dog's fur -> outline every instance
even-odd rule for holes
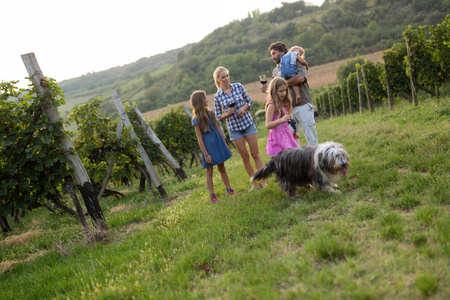
[[[279,184],[281,189],[291,197],[297,195],[297,188],[301,186],[309,188],[311,185],[316,188],[329,192],[340,193],[336,188],[341,175],[346,175],[347,169],[349,165],[350,157],[342,144],[331,142],[326,142],[321,144],[304,146],[282,150],[274,157],[270,159],[268,163],[251,177],[250,181],[259,180],[267,178],[274,172],[276,176],[276,180]]]

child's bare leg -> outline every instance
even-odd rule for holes
[[[206,169],[206,184],[210,195],[214,193],[213,178],[212,180],[213,174],[213,167],[209,167],[207,168]]]
[[[231,187],[228,175],[226,171],[224,163],[220,163],[222,164],[218,164],[217,167],[221,177],[224,184],[227,189]]]

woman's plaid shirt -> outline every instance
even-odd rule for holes
[[[224,92],[222,88],[215,94],[214,98],[215,112],[218,119],[220,122],[220,117],[222,113],[225,113],[232,103],[236,103],[235,108],[236,112],[228,118],[226,120],[227,127],[229,131],[235,131],[244,130],[253,124],[253,120],[249,111],[252,108],[253,102],[244,87],[240,82],[231,84],[231,92],[229,95]],[[245,112],[244,116],[240,117],[237,116],[237,112],[246,104],[251,108]]]

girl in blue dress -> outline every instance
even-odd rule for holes
[[[220,174],[228,195],[234,195],[235,191],[231,187],[230,182],[225,167],[224,162],[231,157],[231,151],[225,140],[214,113],[208,109],[208,100],[205,91],[196,91],[191,94],[190,103],[193,109],[193,113],[192,124],[194,127],[198,142],[201,149],[203,166],[206,170],[206,183],[210,196],[211,203],[216,203],[218,199],[214,191],[213,178],[213,166],[217,165],[217,168]]]

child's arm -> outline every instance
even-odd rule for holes
[[[308,63],[307,64],[306,60],[303,59],[299,53],[297,56],[297,60],[303,65],[305,66],[307,70],[309,70]]]
[[[212,164],[212,158],[208,153],[206,150],[203,140],[203,136],[200,129],[199,125],[194,125],[194,127],[198,142],[201,149],[205,157],[205,161],[209,164]]]
[[[267,105],[266,110],[266,123],[265,121],[266,127],[267,129],[271,129],[276,127],[281,124],[288,121],[290,118],[290,116],[289,115],[285,115],[281,118],[274,120],[273,119],[275,111],[275,107],[274,104],[271,103]]]
[[[288,79],[287,80],[288,85],[291,86],[299,85],[300,84],[306,82],[306,78],[303,76],[299,74],[296,75]]]

